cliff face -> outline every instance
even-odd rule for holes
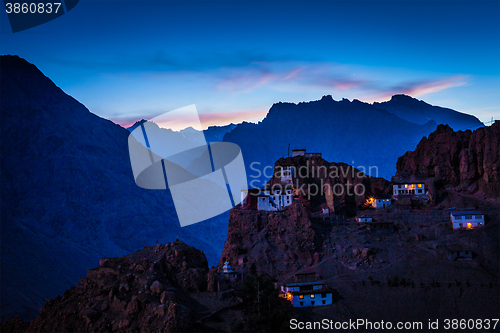
[[[259,273],[266,273],[272,276],[279,276],[293,271],[307,265],[311,265],[315,261],[316,241],[316,233],[304,207],[298,203],[294,203],[282,214],[251,211],[247,210],[233,209],[230,213],[228,234],[224,250],[219,264],[220,268],[227,259],[233,267],[247,271],[254,263]]]
[[[147,247],[132,254],[119,258],[102,258],[98,267],[89,271],[86,277],[81,279],[78,284],[65,292],[63,297],[59,296],[46,302],[38,316],[28,324],[17,319],[3,324],[2,331],[23,332],[75,332],[106,331],[127,332],[131,331],[150,332],[181,332],[193,330],[194,315],[193,310],[186,306],[186,293],[206,290],[208,265],[205,255],[200,251],[179,241],[163,246]]]
[[[330,163],[319,157],[310,158],[300,157],[282,158],[275,163],[275,174],[268,183],[269,187],[285,185],[281,183],[281,168],[291,166],[297,170],[293,173],[292,182],[297,194],[294,203],[282,212],[268,212],[252,210],[249,204],[238,206],[231,210],[228,229],[228,235],[219,265],[219,270],[226,260],[239,270],[248,271],[254,263],[258,273],[266,273],[274,277],[279,277],[310,266],[321,261],[327,250],[332,225],[342,216],[353,215],[359,207],[371,196],[384,197],[390,193],[390,183],[382,178],[368,177],[361,171],[343,163]],[[328,208],[333,221],[323,221],[322,208]],[[365,190],[355,194],[355,188]],[[327,188],[331,188],[331,194],[328,194]]]
[[[436,190],[447,188],[454,188],[469,193],[482,192],[486,197],[495,198],[500,197],[500,121],[496,121],[492,126],[480,128],[472,132],[468,130],[455,132],[447,125],[439,125],[436,131],[430,134],[428,138],[423,138],[414,151],[409,151],[397,160],[397,172],[394,178],[395,181],[433,179]]]
[[[370,174],[377,174],[377,170],[372,170],[362,167],[361,170],[344,163],[329,162],[320,157],[311,157],[297,156],[295,157],[281,158],[275,163],[273,176],[267,184],[272,187],[281,184],[281,170],[290,167],[295,170],[292,174],[292,184],[297,190],[298,195],[306,204],[311,212],[316,212],[328,207],[332,213],[354,215],[359,206],[364,204],[367,198],[374,196],[379,197],[389,196],[391,192],[390,184],[387,180],[377,177],[371,177]]]

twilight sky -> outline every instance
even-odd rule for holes
[[[500,116],[500,1],[374,1],[160,1],[82,0],[74,9],[57,19],[37,27],[12,34],[5,11],[0,16],[0,53],[18,55],[33,63],[67,93],[73,96],[96,114],[126,126],[142,118],[149,119],[168,111],[195,103],[204,126],[262,119],[273,103],[281,101],[295,102],[316,100],[329,93],[336,100],[347,98],[369,102],[388,100],[393,94],[404,93],[433,104],[476,115],[483,122]]]

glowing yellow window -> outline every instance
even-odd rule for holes
[[[422,186],[422,184],[418,184],[418,187],[421,188]]]
[[[311,294],[310,296],[311,298],[315,298],[315,294]]]
[[[303,299],[304,297],[304,295],[299,295],[299,299]]]
[[[471,223],[467,223],[467,228],[469,229],[473,228],[472,227]]]

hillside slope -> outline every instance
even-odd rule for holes
[[[386,110],[401,118],[414,123],[422,125],[426,123],[430,120],[434,120],[438,124],[447,124],[456,131],[468,129],[473,129],[484,126],[475,116],[463,113],[447,108],[431,105],[421,100],[416,99],[409,96],[400,94],[392,96],[391,100],[380,103],[375,102],[373,105]]]
[[[226,236],[228,213],[181,229],[169,191],[144,190],[135,185],[132,173],[127,146],[129,131],[88,111],[82,104],[67,95],[33,65],[16,56],[4,56],[0,59],[1,71],[1,208],[1,319],[18,314],[28,319],[38,312],[45,300],[54,297],[83,277],[88,269],[95,266],[101,256],[120,256],[159,241],[163,243],[174,240],[177,236],[203,250],[211,263],[217,262]]]

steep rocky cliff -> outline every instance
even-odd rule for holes
[[[282,169],[291,168],[292,183],[299,198],[305,199],[310,212],[316,212],[328,207],[332,213],[354,215],[359,206],[364,204],[367,198],[388,196],[391,192],[390,183],[382,178],[372,176],[378,174],[377,169],[373,169],[362,167],[357,168],[345,163],[329,162],[320,157],[295,156],[297,157],[280,158],[275,164],[273,177],[268,181],[268,186],[273,187],[281,184]]]
[[[102,332],[106,331],[123,332],[177,332],[194,331],[194,311],[189,306],[188,293],[206,290],[208,265],[205,255],[200,251],[179,241],[164,245],[147,247],[132,254],[119,258],[101,258],[98,268],[89,270],[87,276],[79,281],[77,285],[68,290],[64,294],[46,302],[38,316],[29,323],[23,323],[19,318],[2,324],[2,332]]]
[[[275,173],[268,183],[268,187],[281,186],[281,167],[294,166],[292,182],[296,192],[295,200],[291,206],[285,208],[283,212],[271,212],[259,211],[247,204],[232,209],[229,220],[228,235],[219,265],[219,270],[227,259],[236,268],[249,271],[254,264],[258,273],[265,273],[277,278],[321,261],[328,247],[331,226],[340,222],[349,215],[353,215],[369,196],[387,196],[390,191],[390,183],[382,178],[369,177],[361,171],[343,163],[330,163],[319,157],[299,157],[281,158],[275,164]],[[329,208],[329,214],[322,214],[322,208]],[[355,193],[356,187],[365,191]],[[326,189],[331,188],[330,195]]]
[[[447,125],[439,125],[435,132],[431,133],[428,138],[423,137],[416,149],[408,152],[399,158],[397,162],[397,172],[394,178],[395,181],[412,180],[429,180],[434,183],[436,191],[451,189],[471,194],[478,193],[488,198],[498,198],[500,194],[500,121],[497,121],[489,127],[483,127],[473,131],[468,130],[455,132]]]

